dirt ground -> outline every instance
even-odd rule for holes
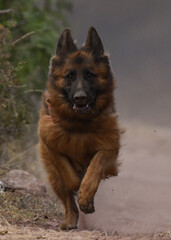
[[[0,194],[0,239],[4,240],[27,239],[45,239],[49,240],[54,239],[76,239],[83,240],[85,239],[116,240],[120,239],[125,240],[143,240],[158,239],[167,240],[171,239],[171,193],[170,189],[171,181],[170,175],[171,163],[170,159],[171,153],[170,143],[171,141],[171,130],[166,128],[146,126],[140,123],[122,124],[127,130],[122,139],[123,147],[120,156],[122,163],[120,173],[118,178],[112,178],[101,183],[95,198],[96,213],[89,215],[81,214],[79,222],[78,230],[66,232],[59,231],[57,227],[58,223],[63,219],[63,209],[58,201],[56,201],[47,194],[41,196],[23,191],[5,192]]]
[[[102,233],[98,231],[77,231],[63,232],[59,232],[49,229],[46,230],[38,227],[29,227],[13,226],[9,226],[7,227],[1,227],[0,234],[0,239],[5,240],[26,240],[24,239],[31,240],[43,239],[50,240],[58,240],[56,239],[63,240],[139,240],[149,240],[156,239],[167,240],[171,239],[171,237],[170,232],[166,233],[155,234],[147,235],[139,235],[141,234],[122,236],[118,236],[114,234],[111,236],[107,236],[106,232]]]

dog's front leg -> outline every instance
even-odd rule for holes
[[[93,202],[94,196],[96,192],[101,179],[104,177],[105,170],[111,166],[115,166],[116,158],[117,157],[115,151],[102,150],[98,151],[91,161],[86,173],[81,183],[78,194],[78,202],[81,210],[85,213],[91,213],[95,212]]]

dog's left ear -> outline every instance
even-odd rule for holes
[[[94,27],[90,27],[90,29],[89,29],[87,38],[85,46],[86,50],[90,52],[94,55],[96,56],[100,56],[104,54],[104,50],[102,42],[95,28]]]
[[[70,28],[66,28],[62,33],[59,39],[56,50],[56,54],[61,57],[66,57],[68,53],[71,53],[77,50],[77,47],[72,38],[71,34],[71,30]]]

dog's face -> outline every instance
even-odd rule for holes
[[[71,36],[70,29],[64,30],[58,42],[55,56],[51,58],[50,75],[48,83],[48,88],[49,94],[48,101],[56,110],[60,114],[67,117],[90,118],[99,113],[109,105],[111,104],[111,97],[114,87],[113,82],[113,78],[110,67],[108,57],[104,55],[103,45],[95,29],[92,26],[89,31],[86,43],[81,49],[77,49],[77,47],[73,41]]]
[[[77,51],[73,56],[66,60],[63,77],[63,84],[62,91],[71,108],[77,113],[80,114],[85,114],[92,109],[93,105],[95,102],[97,94],[98,84],[97,79],[97,75],[93,68],[93,63],[91,63],[91,58],[89,59],[86,55],[81,52]]]

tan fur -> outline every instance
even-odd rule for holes
[[[118,172],[118,165],[117,158],[120,146],[119,140],[120,138],[120,131],[118,125],[117,117],[115,114],[115,109],[113,97],[114,81],[108,90],[99,96],[93,110],[89,113],[87,119],[76,119],[73,111],[64,100],[62,96],[49,81],[47,86],[49,90],[43,95],[42,102],[42,106],[39,124],[40,148],[40,154],[44,165],[48,174],[50,182],[54,191],[64,204],[66,215],[65,222],[60,225],[61,229],[71,229],[76,227],[78,219],[78,210],[74,198],[74,192],[78,192],[78,202],[80,209],[86,213],[93,212],[92,202],[101,180],[111,176],[117,176]],[[86,64],[90,64],[99,77],[98,80],[102,89],[106,84],[104,79],[107,74],[105,65],[101,62],[100,66],[96,66],[91,55],[82,51],[78,51],[68,57],[66,62],[63,67],[50,68],[50,72],[53,72],[52,76],[59,77],[55,82],[59,88],[64,85],[63,77],[71,62],[78,54],[82,55],[86,60]],[[50,109],[50,113],[55,120],[55,124],[52,120],[51,117],[47,112],[46,102],[48,102]],[[50,62],[54,62],[59,57],[55,56]],[[77,65],[76,68],[81,66]]]

